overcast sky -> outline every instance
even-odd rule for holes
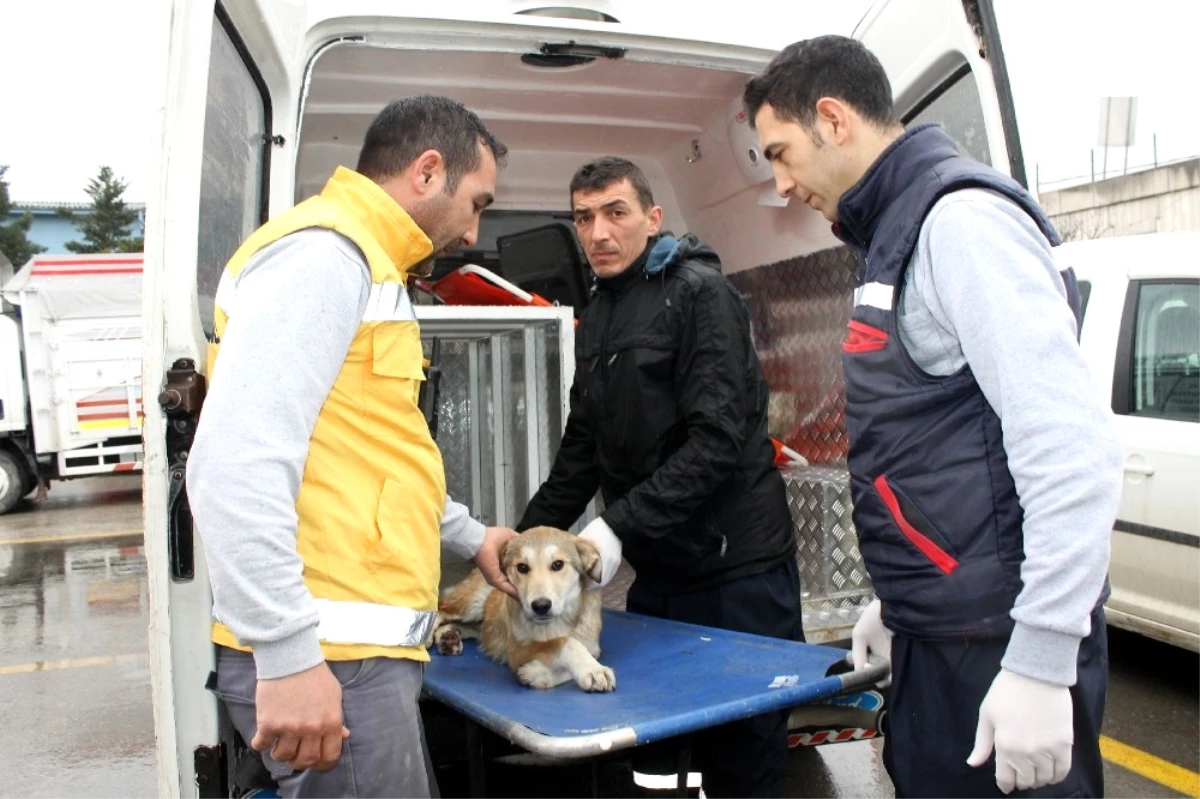
[[[82,187],[105,164],[130,183],[126,199],[143,202],[148,194],[146,152],[149,145],[152,73],[165,65],[151,64],[150,23],[163,17],[150,11],[153,0],[6,0],[0,3],[0,164],[8,164],[12,198],[23,201],[86,201]],[[1043,182],[1088,173],[1090,148],[1095,148],[1101,96],[1139,96],[1135,147],[1128,156],[1131,166],[1151,161],[1152,134],[1158,133],[1159,160],[1200,154],[1200,93],[1196,35],[1200,28],[1200,3],[1193,0],[997,0],[1002,39],[1012,80],[1030,182],[1039,164]],[[871,0],[780,0],[791,12],[810,4],[807,15],[848,35]],[[752,9],[773,4],[750,1],[728,4],[737,25],[771,24],[776,15],[764,12],[761,23],[745,15]],[[641,0],[678,10],[679,19],[696,23],[697,0]],[[1109,170],[1122,166],[1123,150],[1109,151]],[[1096,150],[1098,170],[1104,153]]]

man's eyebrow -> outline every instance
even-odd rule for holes
[[[597,210],[606,210],[621,205],[627,205],[627,201],[623,198],[617,198],[599,206]],[[589,213],[592,209],[585,206],[576,206],[574,210],[574,214]]]

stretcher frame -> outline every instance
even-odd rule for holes
[[[484,656],[474,641],[466,641],[462,656],[433,655],[425,674],[425,694],[466,718],[471,795],[484,796],[484,769],[480,730],[487,729],[519,748],[548,762],[585,761],[673,737],[686,741],[679,754],[680,790],[685,790],[691,751],[686,737],[711,727],[772,711],[790,709],[881,686],[890,674],[886,662],[874,662],[861,671],[845,670],[847,651],[839,648],[763,637],[604,609],[600,662],[616,671],[618,688],[612,693],[585,693],[571,681],[547,691],[521,686],[510,669]]]

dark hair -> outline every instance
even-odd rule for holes
[[[768,103],[779,119],[795,122],[811,132],[816,122],[816,103],[823,97],[833,97],[849,105],[865,119],[880,128],[889,128],[898,124],[889,80],[878,58],[859,41],[844,36],[828,35],[792,43],[777,55],[762,74],[748,81],[742,98],[752,127],[758,112]]]
[[[644,173],[637,165],[626,159],[610,156],[605,156],[586,163],[577,170],[570,183],[570,193],[572,202],[575,192],[582,190],[601,190],[627,178],[635,190],[640,204],[645,211],[653,207],[654,200],[649,183]]]
[[[497,140],[475,114],[456,101],[441,96],[421,95],[392,102],[377,115],[368,129],[358,161],[357,172],[378,181],[399,174],[426,150],[437,150],[444,159],[447,176],[447,192],[454,192],[463,176],[481,167],[478,145],[482,144],[491,151],[499,168],[507,153],[507,147]]]

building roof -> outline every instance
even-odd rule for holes
[[[93,205],[88,202],[25,201],[12,201],[11,205],[14,212],[21,213],[25,211],[37,212],[42,211],[54,212],[61,206],[73,211],[88,211]],[[145,210],[145,202],[132,202],[126,201],[126,207],[136,210]]]

